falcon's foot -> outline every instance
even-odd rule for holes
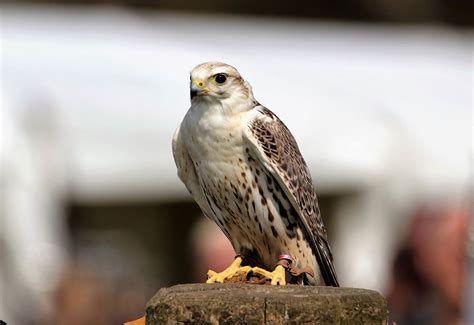
[[[286,272],[285,268],[281,265],[277,265],[274,271],[270,272],[264,269],[257,267],[252,268],[252,272],[258,274],[262,275],[267,278],[271,280],[271,285],[286,285]]]
[[[210,269],[207,274],[209,279],[205,283],[222,283],[226,280],[238,275],[250,273],[249,272],[253,269],[249,266],[241,266],[242,259],[239,255],[230,266],[222,272],[218,273]]]

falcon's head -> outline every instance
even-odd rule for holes
[[[190,93],[191,101],[200,100],[220,101],[247,100],[253,99],[253,97],[250,85],[244,80],[235,68],[227,64],[219,62],[207,62],[197,65],[191,72],[190,77],[191,81],[190,88]]]

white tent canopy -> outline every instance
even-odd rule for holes
[[[315,177],[321,191],[363,186],[400,172],[407,172],[425,187],[440,187],[440,180],[447,191],[459,185],[467,176],[469,166],[471,75],[470,39],[458,33],[437,29],[320,23],[220,16],[194,16],[167,14],[132,15],[119,10],[53,9],[41,12],[34,8],[2,7],[4,96],[8,96],[14,114],[47,108],[57,123],[62,144],[66,146],[67,178],[72,192],[78,199],[93,200],[139,197],[171,197],[185,195],[184,189],[177,179],[170,148],[172,134],[188,107],[188,73],[196,63],[209,60],[221,60],[235,65],[252,85],[257,99],[280,116],[294,133]]]

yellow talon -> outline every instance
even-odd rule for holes
[[[212,278],[211,277],[216,275],[218,273],[212,270],[208,270],[207,274],[208,278]]]
[[[258,274],[262,275],[267,278],[272,280],[271,281],[271,285],[286,285],[286,271],[284,267],[280,265],[277,265],[274,271],[270,272],[264,269],[257,267],[252,268],[252,272]]]
[[[242,257],[237,257],[231,265],[223,271],[219,273],[216,272],[212,270],[207,271],[208,278],[206,282],[207,283],[222,283],[227,279],[231,278],[242,273],[246,274],[252,270],[253,269],[249,266],[241,266],[242,261]]]

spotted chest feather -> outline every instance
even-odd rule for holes
[[[284,254],[289,254],[293,256],[298,266],[309,266],[314,270],[318,269],[316,259],[310,247],[310,243],[304,238],[297,214],[286,197],[281,187],[271,174],[266,171],[251,153],[249,148],[244,149],[241,156],[236,158],[231,162],[233,167],[225,168],[227,172],[217,176],[219,170],[208,170],[210,162],[196,164],[201,186],[212,212],[211,218],[216,222],[232,243],[237,252],[253,252],[253,257],[257,265],[270,269],[274,267],[279,255]],[[233,168],[233,173],[229,172]],[[207,177],[213,175],[217,177]]]

